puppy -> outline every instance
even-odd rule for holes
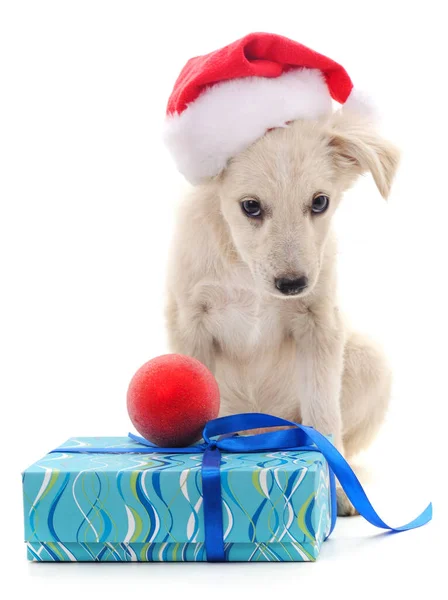
[[[180,210],[168,271],[167,323],[171,351],[196,357],[216,375],[221,391],[221,415],[253,411],[269,413],[314,427],[324,434],[333,434],[336,447],[349,458],[371,442],[383,420],[390,398],[391,372],[381,350],[368,338],[349,330],[340,313],[336,297],[336,243],[331,228],[331,221],[344,193],[362,173],[370,171],[381,195],[388,196],[399,158],[397,149],[379,136],[369,123],[359,117],[338,112],[316,121],[294,121],[286,127],[272,130],[230,161],[221,174],[194,188]],[[354,514],[354,510],[342,491],[338,489],[338,515]]]

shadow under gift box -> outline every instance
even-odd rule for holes
[[[186,454],[152,453],[149,449],[148,454],[50,453],[23,472],[25,535],[29,559],[36,561],[206,561],[201,468],[203,455],[199,453]],[[331,527],[331,490],[328,464],[320,452],[311,449],[253,453],[223,453],[221,459],[221,486],[225,556],[227,561],[315,561]],[[128,437],[70,438],[62,447],[141,447]]]

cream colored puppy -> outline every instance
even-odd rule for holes
[[[391,374],[381,350],[367,338],[347,329],[339,310],[336,295],[336,245],[331,229],[331,220],[344,192],[362,172],[370,171],[382,196],[387,198],[398,161],[398,150],[377,135],[367,122],[340,112],[320,121],[295,121],[285,128],[272,130],[232,160],[220,175],[195,188],[182,207],[169,265],[167,318],[171,351],[196,357],[214,373],[221,388],[221,415],[253,411],[270,413],[312,426],[324,434],[333,433],[337,448],[349,458],[370,443],[383,420],[390,396]],[[338,514],[354,513],[350,504],[339,489]]]

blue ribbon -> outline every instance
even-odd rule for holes
[[[203,501],[206,555],[209,562],[225,561],[223,530],[223,516],[221,496],[221,481],[220,474],[221,452],[232,453],[245,453],[288,450],[312,450],[321,452],[329,464],[332,508],[330,535],[334,528],[336,520],[336,498],[334,477],[336,476],[352,504],[365,519],[377,527],[395,532],[408,530],[425,525],[432,519],[432,503],[416,518],[402,527],[392,527],[386,524],[375,511],[356,475],[343,457],[327,438],[311,427],[305,426],[277,417],[260,413],[245,413],[216,419],[208,422],[203,431],[203,443],[187,447],[164,448],[155,445],[143,438],[129,433],[131,439],[141,444],[142,448],[126,447],[103,448],[99,447],[59,447],[51,452],[80,453],[146,453],[150,452],[167,453],[203,453],[202,470]],[[253,429],[276,427],[289,426],[289,429],[247,436],[236,436],[237,432]]]

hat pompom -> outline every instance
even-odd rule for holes
[[[353,88],[344,104],[342,106],[341,110],[345,113],[352,113],[360,116],[372,121],[377,121],[379,118],[379,112],[371,97],[363,91]]]

